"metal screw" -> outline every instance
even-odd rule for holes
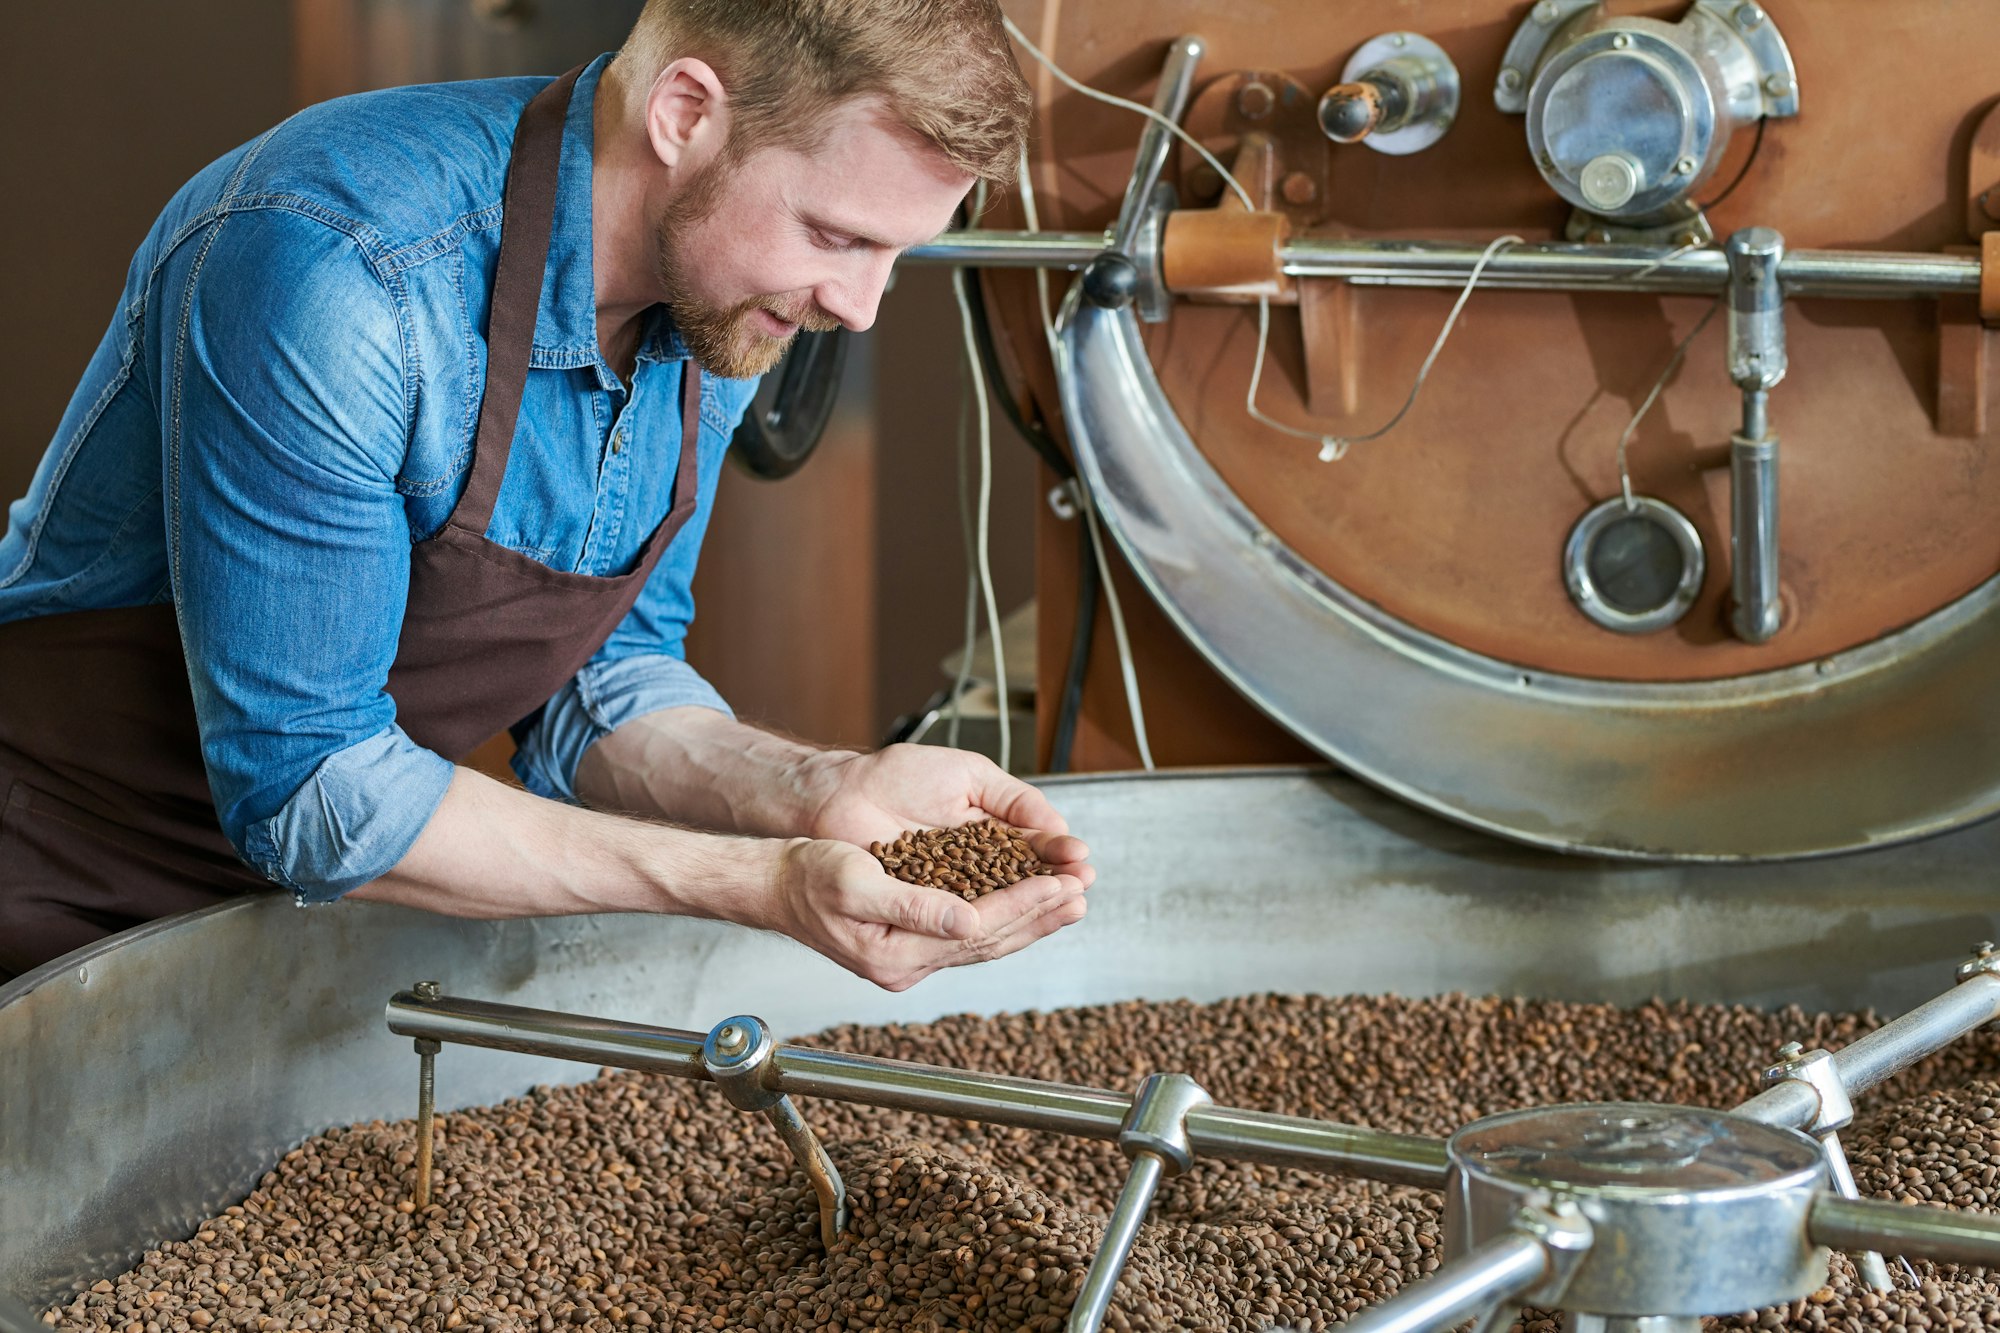
[[[1545,173],[1553,173],[1556,169],[1556,164],[1551,154],[1544,152],[1538,156],[1538,164]]]
[[[1498,85],[1501,90],[1510,93],[1519,91],[1522,85],[1522,76],[1519,70],[1511,66],[1502,68],[1498,77]]]
[[[1552,0],[1541,0],[1533,9],[1533,17],[1536,22],[1545,26],[1555,23],[1560,16],[1560,7]]]
[[[716,1035],[716,1048],[718,1052],[727,1055],[741,1054],[748,1046],[748,1033],[739,1024],[727,1024]]]
[[[1972,951],[1974,956],[1982,958],[1993,954],[1998,946],[1993,941],[1984,941],[1974,946]]]
[[[1801,1043],[1795,1041],[1787,1043],[1779,1048],[1778,1057],[1781,1061],[1790,1061],[1795,1060],[1802,1056],[1804,1049]]]
[[[1399,48],[1406,47],[1408,40],[1407,34],[1401,33],[1392,34],[1391,43],[1393,47]]]
[[[1240,114],[1249,119],[1255,120],[1268,116],[1276,104],[1276,96],[1272,89],[1262,81],[1251,81],[1243,86],[1237,97],[1237,107]]]
[[[1693,173],[1698,165],[1695,159],[1691,156],[1684,156],[1675,163],[1675,170],[1676,174],[1685,176]]]
[[[1775,73],[1766,77],[1762,85],[1764,92],[1769,96],[1775,98],[1782,98],[1788,96],[1792,91],[1792,83],[1785,75]]]
[[[1613,37],[1612,44],[1615,49],[1624,50],[1630,48],[1632,39],[1629,34],[1619,33]]]
[[[1745,3],[1738,6],[1734,12],[1734,16],[1739,25],[1746,30],[1755,28],[1764,20],[1765,14],[1757,4]]]
[[[1831,659],[1823,659],[1815,664],[1816,673],[1824,677],[1833,674],[1837,668]]]
[[[416,983],[413,988],[413,993],[418,999],[426,1001],[435,1001],[442,997],[440,983],[434,980],[427,980]]]

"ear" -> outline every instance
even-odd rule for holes
[[[658,160],[671,169],[684,170],[698,167],[718,151],[728,135],[728,100],[726,91],[713,68],[699,59],[680,57],[663,68],[650,88],[645,105],[645,122],[648,139]]]

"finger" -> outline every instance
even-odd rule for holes
[[[977,938],[983,931],[979,915],[955,893],[926,886],[905,884],[880,874],[880,884],[871,883],[847,902],[846,912],[858,921],[880,924],[934,939],[961,940]]]
[[[1080,897],[1085,886],[1075,875],[1037,875],[981,897],[972,906],[979,919],[982,937],[1005,937],[1026,922],[1056,908],[1065,900]]]
[[[983,779],[975,797],[977,806],[991,816],[1018,829],[1056,834],[1068,833],[1068,824],[1040,790],[989,763],[983,771]]]
[[[1004,936],[970,948],[963,957],[952,960],[955,965],[969,962],[988,961],[1012,954],[1084,918],[1088,909],[1087,899],[1077,892],[1018,922],[1016,927]]]
[[[1030,832],[1027,837],[1030,847],[1044,863],[1066,869],[1071,865],[1087,861],[1090,854],[1089,848],[1080,838],[1064,833]]]

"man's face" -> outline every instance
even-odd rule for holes
[[[771,370],[800,329],[824,331],[843,326],[859,332],[871,325],[896,254],[941,233],[973,182],[938,151],[890,121],[873,102],[853,101],[835,109],[824,141],[809,153],[786,147],[762,148],[740,162],[713,161],[679,189],[657,222],[658,269],[669,307],[697,362],[709,372],[735,379]]]

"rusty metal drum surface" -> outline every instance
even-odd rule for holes
[[[1100,873],[1087,923],[1009,960],[939,975],[901,996],[874,989],[782,938],[699,921],[610,917],[504,922],[458,921],[364,903],[301,911],[277,895],[246,899],[119,936],[0,988],[0,1293],[30,1307],[51,1300],[79,1277],[121,1271],[145,1249],[243,1194],[282,1151],[330,1125],[413,1114],[417,1069],[409,1044],[385,1032],[383,1001],[415,980],[437,978],[454,994],[700,1029],[732,1013],[757,1013],[786,1035],[844,1022],[923,1021],[954,1012],[1002,1012],[1139,998],[1208,1000],[1258,991],[1431,994],[1458,991],[1636,1002],[1652,996],[1900,1010],[1948,986],[1957,956],[2000,924],[1990,885],[2000,826],[1989,825],[1893,852],[1772,866],[1647,866],[1538,853],[1475,834],[1320,770],[1058,780],[1051,794],[1093,846]],[[542,1083],[591,1077],[591,1068],[455,1047],[438,1057],[439,1100],[450,1107],[487,1103]]]
[[[1537,843],[1661,857],[1789,857],[1920,835],[2000,810],[2000,745],[1980,703],[1990,655],[1913,665],[1942,634],[1984,615],[2000,560],[2000,485],[1986,462],[2000,419],[1953,405],[1972,373],[1953,314],[1934,299],[1798,299],[1787,313],[1790,375],[1770,396],[1780,450],[1782,631],[1762,645],[1729,633],[1729,439],[1740,408],[1715,318],[1630,443],[1632,485],[1685,513],[1710,556],[1693,608],[1669,630],[1626,636],[1587,619],[1565,590],[1563,540],[1581,515],[1619,490],[1615,444],[1631,415],[1713,300],[1702,296],[1476,291],[1414,410],[1396,431],[1333,462],[1245,414],[1256,313],[1237,304],[1177,302],[1167,322],[1139,328],[1148,372],[1213,478],[1299,565],[1397,633],[1442,646],[1428,670],[1449,677],[1456,653],[1519,684],[1586,682],[1551,699],[1589,732],[1610,686],[1662,726],[1607,731],[1575,759],[1561,723],[1529,754],[1502,698],[1472,694],[1451,711],[1468,750],[1483,746],[1490,702],[1506,754],[1478,772],[1427,763],[1428,732],[1408,740],[1302,719],[1308,687],[1269,678],[1138,558],[1141,583],[1164,601],[1167,618],[1233,689],[1315,748],[1442,813]],[[1191,0],[1141,7],[1049,3],[1015,13],[1025,31],[1083,81],[1144,99],[1169,37],[1195,32],[1208,43],[1187,125],[1227,161],[1259,133],[1276,145],[1284,212],[1297,235],[1365,238],[1561,240],[1572,209],[1538,175],[1519,116],[1501,111],[1491,92],[1510,38],[1531,7],[1499,0],[1263,7],[1225,22]],[[1976,242],[1999,87],[1986,17],[1951,4],[1815,5],[1783,0],[1757,11],[1783,32],[1797,66],[1799,115],[1737,134],[1703,199],[1742,179],[1708,214],[1718,236],[1755,224],[1777,228],[1792,247],[1937,253]],[[1456,294],[1299,280],[1341,292],[1276,307],[1262,407],[1311,432],[1362,433],[1391,417]],[[1325,89],[1364,41],[1405,27],[1450,53],[1468,89],[1455,124],[1433,148],[1403,156],[1312,144],[1300,94]],[[1044,115],[1033,150],[1042,226],[1086,232],[1110,222],[1129,176],[1138,118],[1071,94],[1030,64]],[[1284,752],[1277,743],[1176,745],[1177,735],[1223,736],[1216,689],[1185,684],[1184,653],[1142,624],[1140,677],[1161,682],[1155,746],[1165,759]],[[1033,394],[1062,413],[1079,455],[1089,450],[1043,351],[1030,279],[998,275],[993,303]],[[1814,692],[1776,689],[1787,671],[1841,676],[1866,653],[1881,707],[1840,720],[1786,713]],[[1725,741],[1675,749],[1686,700],[1741,701],[1761,699],[1714,726]],[[1116,753],[1118,693],[1089,689],[1084,762]],[[1507,776],[1527,762],[1569,767],[1564,799],[1513,801]],[[1181,151],[1167,169],[1185,207],[1208,208],[1220,189]],[[1067,629],[1067,562],[1048,561],[1042,589],[1046,626]],[[1886,76],[1923,90],[1888,112],[1867,92]],[[1915,773],[1900,812],[1874,819],[1862,808]],[[1616,3],[1613,13],[1673,19],[1686,3]],[[1161,452],[1117,464],[1155,469],[1170,486],[1182,463]],[[1591,791],[1604,765],[1639,771],[1615,791]],[[1680,818],[1674,797],[1706,786],[1716,799]],[[1285,594],[1274,577],[1258,585],[1276,623]],[[1831,725],[1853,737],[1844,753],[1813,738]],[[1964,748],[1938,758],[1934,783],[1922,775],[1943,736]],[[1322,656],[1303,632],[1285,649],[1293,658]],[[1318,689],[1337,694],[1353,676],[1334,669]],[[1246,101],[1246,79],[1280,92]],[[1113,512],[1127,554],[1140,543]],[[1895,753],[1870,767],[1885,733]],[[1364,690],[1349,716],[1377,707]]]

